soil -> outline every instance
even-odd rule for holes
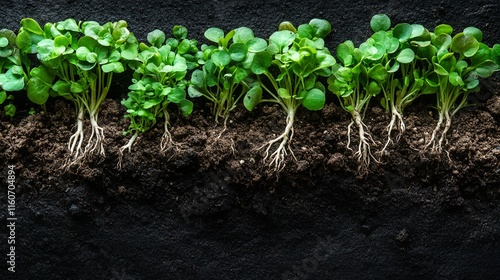
[[[100,113],[99,120],[106,136],[106,156],[89,158],[83,165],[62,169],[68,155],[67,142],[75,124],[75,112],[71,104],[61,100],[50,99],[46,113],[27,114],[31,105],[17,96],[18,114],[12,121],[0,120],[0,147],[1,177],[6,179],[8,165],[14,166],[16,183],[16,274],[7,273],[6,255],[9,251],[7,240],[9,228],[1,226],[1,279],[379,279],[497,279],[500,273],[500,83],[498,75],[481,82],[481,91],[470,97],[475,106],[460,111],[455,117],[442,154],[436,156],[422,150],[437,121],[436,111],[428,105],[434,101],[424,96],[405,111],[407,130],[400,140],[389,147],[384,155],[376,154],[380,162],[372,162],[367,172],[360,174],[354,153],[347,149],[347,127],[351,120],[330,95],[326,107],[318,113],[299,108],[291,147],[296,159],[289,154],[283,172],[272,172],[263,160],[262,145],[281,133],[285,126],[285,115],[275,106],[260,106],[250,113],[240,106],[233,113],[225,131],[211,117],[210,104],[196,99],[194,113],[187,119],[172,111],[171,133],[178,146],[164,153],[159,150],[163,123],[139,137],[131,152],[124,155],[122,166],[118,168],[118,150],[129,138],[122,133],[128,126],[120,101],[126,94],[126,80],[117,80]],[[375,153],[385,145],[388,116],[374,101],[366,114],[365,122],[376,143],[372,148]],[[402,18],[395,0],[383,7],[372,3],[357,9],[339,5],[340,17],[331,22],[340,24],[345,14],[367,15],[353,20],[366,23],[373,11],[387,9]],[[444,1],[425,15],[431,23],[461,12],[450,8],[450,3]],[[243,14],[243,19],[220,23],[229,26],[252,16],[242,13],[249,7],[230,3],[234,12]],[[2,225],[8,224],[6,196],[2,194],[0,220]],[[220,11],[214,15],[210,12],[195,21],[218,22],[224,13]],[[475,20],[488,19],[483,10],[498,8],[497,4],[484,3]],[[263,25],[272,19],[248,20],[262,32],[269,33]],[[295,13],[310,19],[309,14],[296,10],[280,13],[280,19]],[[403,16],[407,20],[418,17],[417,9]],[[349,34],[349,25],[343,30],[339,27],[338,35]],[[490,26],[475,26],[494,29],[499,23],[492,20]],[[319,4],[311,8],[312,15],[322,9]],[[351,147],[357,147],[357,137],[353,137]],[[31,6],[21,1],[11,5]],[[263,4],[258,10],[270,8],[269,4]],[[47,18],[54,16],[45,8]]]

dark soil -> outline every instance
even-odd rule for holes
[[[16,167],[16,274],[7,273],[7,225],[6,187],[0,203],[0,231],[1,279],[499,279],[500,270],[500,84],[497,76],[482,82],[481,92],[470,97],[478,105],[462,110],[454,117],[444,154],[432,155],[421,150],[437,122],[431,99],[422,98],[408,108],[405,118],[408,129],[400,141],[390,146],[379,163],[373,162],[366,173],[360,175],[354,154],[346,148],[349,117],[330,95],[326,108],[320,112],[298,111],[292,147],[296,160],[288,154],[285,169],[278,174],[269,170],[259,147],[281,133],[284,128],[285,115],[276,106],[260,106],[253,113],[237,107],[222,135],[222,125],[215,126],[208,104],[198,99],[193,115],[186,119],[172,112],[171,132],[179,147],[164,153],[159,152],[163,123],[140,136],[131,153],[125,153],[121,170],[117,166],[119,149],[129,138],[122,133],[128,126],[120,100],[126,93],[126,81],[118,80],[99,116],[106,138],[106,157],[96,157],[68,170],[62,168],[68,155],[67,140],[74,129],[75,113],[72,105],[61,100],[50,100],[47,114],[27,115],[30,105],[17,97],[19,115],[10,122],[4,118],[0,123],[0,157],[2,182],[6,182],[8,164]],[[296,15],[309,19],[312,15],[328,17],[345,39],[356,24],[366,24],[373,13],[390,10],[396,21],[423,17],[433,24],[470,10],[458,1],[455,10],[447,0],[423,9],[393,1],[358,5],[336,3],[337,10],[323,8],[321,1],[307,12],[290,8],[294,2],[286,1],[277,20],[265,9],[273,9],[274,1],[264,1],[253,7],[231,3],[224,11],[213,12],[219,0],[209,6],[193,8],[201,15],[193,24],[200,23],[194,34],[217,22],[231,27],[248,19],[251,27],[269,35],[265,24]],[[374,101],[364,120],[376,142],[372,151],[379,151],[385,142],[389,117]],[[499,25],[487,15],[498,10],[498,4],[481,1],[482,5],[471,20],[483,30]],[[29,1],[20,1],[13,4],[35,18],[35,6]],[[76,2],[71,15],[91,16],[90,11]],[[47,20],[60,16],[47,6],[38,11]],[[141,5],[137,14],[154,9],[149,2]],[[356,17],[348,27],[341,24],[351,14]],[[74,1],[50,1],[67,8]],[[141,27],[150,30],[148,24],[159,25],[159,16],[155,21],[146,23]],[[112,1],[95,6],[105,10]],[[231,13],[243,14],[242,18],[230,17]],[[356,136],[350,146],[357,147]],[[352,34],[366,34],[361,29]]]

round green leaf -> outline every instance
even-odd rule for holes
[[[49,91],[51,87],[51,84],[48,84],[44,82],[40,79],[36,77],[32,77],[29,81],[27,85],[27,95],[30,101],[36,104],[40,105],[45,104],[49,96]]]
[[[412,49],[408,48],[407,48],[405,49],[404,49],[399,53],[397,57],[397,61],[400,63],[405,64],[411,63],[414,59],[415,58],[415,54]]]
[[[381,31],[386,31],[390,28],[391,24],[390,18],[386,15],[384,14],[378,14],[373,16],[370,22],[370,26],[371,28],[374,32]]]
[[[186,98],[186,93],[184,89],[180,88],[175,88],[168,94],[167,99],[167,100],[173,103],[179,103]]]
[[[312,19],[309,23],[309,25],[313,27],[314,33],[314,37],[319,38],[324,38],[330,33],[332,29],[331,25],[327,20],[314,18],[316,19]]]
[[[229,51],[230,55],[233,60],[236,61],[240,62],[244,60],[245,60],[246,54],[247,56],[248,49],[247,45],[243,43],[234,43],[230,46]]]
[[[251,65],[251,69],[253,73],[259,75],[264,73],[267,72],[272,63],[272,57],[270,53],[266,51],[262,51],[264,52],[259,52],[254,55],[254,58]]]
[[[475,27],[468,27],[463,30],[463,34],[473,36],[477,41],[481,42],[483,38],[483,34],[481,30]]]
[[[286,30],[281,30],[283,31],[277,31],[272,34],[269,39],[270,44],[273,44],[277,46],[279,50],[279,52],[282,52],[285,47],[287,47],[292,44],[295,39],[296,35],[294,32]]]
[[[34,19],[30,18],[25,18],[21,20],[21,24],[22,28],[30,32],[38,35],[42,35],[43,33],[43,31],[40,26]]]
[[[385,67],[381,64],[375,64],[368,72],[368,76],[371,78],[380,82],[384,81],[387,77],[387,71]]]
[[[223,30],[219,29],[220,28],[211,27],[204,32],[204,36],[209,40],[218,44],[220,39],[224,38],[224,34]]]
[[[193,109],[193,102],[189,101],[191,100],[183,99],[185,100],[180,101],[180,103],[178,103],[178,107],[181,113],[184,117],[187,117],[192,113]]]
[[[254,86],[247,92],[243,100],[244,105],[247,110],[251,111],[261,102],[262,98],[262,88],[259,86]]]
[[[261,38],[253,38],[247,42],[248,50],[250,52],[257,52],[264,51],[267,47],[267,41]]]
[[[434,29],[434,33],[435,35],[446,34],[451,35],[453,31],[453,29],[450,25],[444,24],[440,24]]]
[[[212,52],[211,58],[214,64],[219,67],[223,67],[227,65],[231,62],[231,55],[225,50],[216,50]]]
[[[165,33],[162,31],[158,29],[157,29],[147,34],[147,41],[153,46],[157,47],[158,48],[162,46],[162,45],[165,41]]]
[[[302,105],[307,109],[313,111],[321,110],[324,106],[326,98],[325,99],[325,94],[322,90],[315,88],[313,88],[307,92],[307,94],[302,101]]]
[[[411,25],[407,23],[400,23],[395,26],[393,30],[393,36],[399,40],[399,42],[405,42],[409,39],[412,34],[413,29]]]
[[[6,47],[9,43],[9,40],[8,39],[4,37],[0,37],[0,48]]]
[[[479,43],[477,39],[475,37],[471,35],[467,35],[463,33],[459,33],[453,37],[451,44],[451,50],[462,54],[466,57],[471,57],[478,51],[479,47]]]
[[[233,42],[236,43],[243,43],[245,44],[251,40],[254,39],[254,35],[253,31],[249,28],[245,27],[241,27],[236,29],[233,37]]]

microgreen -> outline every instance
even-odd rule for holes
[[[499,57],[500,45],[496,44],[491,48],[482,41],[482,33],[478,28],[472,27],[468,27],[452,36],[453,29],[451,26],[443,24],[435,28],[434,33],[431,33],[432,49],[432,55],[431,60],[433,67],[433,74],[427,79],[430,84],[434,85],[437,91],[436,107],[438,111],[438,121],[429,141],[424,148],[425,149],[432,146],[431,152],[438,153],[442,152],[442,146],[452,122],[452,117],[463,107],[468,106],[467,102],[468,94],[479,90],[479,79],[491,76],[494,72],[499,70]],[[444,121],[444,127],[438,141],[436,136],[443,125]]]
[[[384,59],[392,49],[391,40],[374,38],[371,37],[360,45],[359,47],[355,47],[353,42],[348,40],[338,45],[337,50],[337,57],[340,63],[334,66],[333,73],[328,80],[329,88],[339,99],[341,107],[346,111],[351,114],[352,120],[348,127],[348,137],[347,148],[351,150],[350,146],[351,138],[351,128],[353,124],[358,128],[359,142],[358,149],[355,153],[360,163],[359,167],[360,171],[365,171],[373,157],[370,146],[370,142],[374,143],[372,137],[363,121],[366,110],[372,97],[376,96],[381,93],[388,76],[388,71],[384,63]],[[384,21],[390,20],[386,17],[377,16],[377,21],[371,25],[377,27],[373,30],[381,29],[376,34],[383,35],[386,29],[389,28],[390,23]]]
[[[246,27],[242,27],[232,30],[226,34],[219,28],[213,27],[206,30],[204,34],[207,39],[213,43],[212,45],[203,44],[198,55],[199,61],[203,64],[202,69],[197,69],[193,71],[188,90],[190,97],[198,97],[203,96],[213,103],[212,112],[217,123],[219,118],[224,119],[224,127],[225,127],[231,111],[235,108],[237,103],[242,96],[250,89],[252,61],[256,54],[263,51],[267,46],[266,40],[255,37],[253,31]]]
[[[318,76],[327,77],[331,75],[332,69],[336,62],[334,58],[324,44],[324,37],[331,32],[331,26],[328,21],[320,19],[313,19],[307,24],[302,24],[296,29],[291,23],[287,22],[280,24],[280,29],[272,34],[269,38],[267,48],[263,51],[256,53],[251,62],[251,71],[258,76],[256,85],[246,93],[244,100],[244,106],[250,111],[254,109],[256,105],[263,102],[278,103],[286,115],[286,126],[284,132],[277,137],[263,145],[259,149],[266,147],[264,161],[270,159],[269,164],[276,172],[283,169],[285,165],[285,157],[288,148],[293,157],[293,152],[290,146],[294,133],[294,122],[297,109],[302,105],[307,109],[313,111],[322,109],[325,103],[325,88],[322,83],[318,81]],[[277,149],[270,154],[271,149],[275,143],[279,143]],[[268,94],[268,98],[262,98],[264,92]]]
[[[140,52],[138,56],[139,64],[134,68],[133,84],[128,87],[130,91],[127,99],[121,102],[127,109],[126,118],[130,119],[130,124],[127,133],[131,133],[132,137],[120,150],[120,155],[126,148],[130,150],[138,135],[150,129],[156,122],[158,117],[164,117],[164,132],[160,146],[163,151],[175,145],[169,132],[170,118],[168,110],[169,103],[176,104],[182,115],[186,116],[190,115],[193,109],[193,103],[186,98],[187,81],[185,77],[188,71],[198,66],[195,55],[198,51],[196,40],[187,39],[188,30],[182,26],[175,26],[172,33],[174,37],[166,39],[164,32],[160,30],[154,30],[147,35],[149,46],[143,43],[139,45]]]
[[[28,77],[26,72],[29,72],[31,62],[27,58],[27,54],[19,50],[16,44],[16,35],[13,31],[6,29],[2,29],[0,32],[0,105],[6,102],[6,100],[13,100],[14,96],[9,92],[14,92],[22,90],[25,88],[25,82]],[[16,112],[16,108],[14,104],[10,103],[3,106],[5,116],[12,118]]]
[[[103,130],[98,124],[98,116],[100,107],[110,89],[113,75],[125,71],[126,65],[136,60],[138,45],[137,38],[128,30],[126,21],[110,22],[103,25],[93,21],[77,22],[73,19],[68,19],[55,23],[46,23],[43,30],[35,20],[27,18],[23,20],[17,43],[20,48],[27,52],[36,53],[41,65],[31,70],[27,88],[28,97],[34,102],[41,105],[45,103],[50,95],[63,97],[73,102],[77,112],[77,130],[69,139],[68,147],[73,158],[69,163],[75,163],[89,155],[94,154],[104,155],[104,135]],[[84,149],[81,147],[84,140],[84,131],[83,127],[85,112],[88,113],[91,126],[91,134]]]
[[[398,140],[404,132],[406,127],[404,123],[403,116],[404,109],[418,97],[423,94],[431,94],[435,92],[435,88],[429,84],[426,80],[432,73],[432,66],[429,55],[432,54],[430,33],[421,25],[417,24],[399,23],[394,28],[387,30],[379,30],[372,27],[375,32],[371,37],[375,44],[381,46],[385,51],[381,61],[387,71],[387,79],[382,85],[382,91],[384,96],[381,100],[381,104],[387,111],[391,113],[391,121],[387,127],[388,135],[388,139],[382,151],[384,151],[392,140],[390,135],[396,125],[399,131]],[[386,16],[386,23],[391,20]],[[387,24],[381,24],[387,27]]]

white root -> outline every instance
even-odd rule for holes
[[[83,126],[84,112],[83,108],[78,110],[77,125],[77,130],[70,138],[68,143],[68,147],[71,156],[75,162],[79,159],[79,156],[85,157],[84,156],[81,146],[84,138]]]
[[[431,152],[434,153],[440,153],[441,151],[441,141],[438,143],[436,143],[436,135],[441,128],[443,122],[444,116],[445,115],[441,112],[439,112],[439,117],[438,122],[433,132],[429,141],[423,149],[424,150],[425,150],[430,146],[432,145]]]
[[[402,116],[401,113],[396,110],[395,106],[391,106],[391,120],[389,124],[386,129],[387,131],[388,137],[386,143],[383,148],[380,152],[383,155],[384,152],[390,143],[393,143],[391,136],[393,130],[396,125],[398,126],[399,133],[396,137],[396,141],[400,140],[401,136],[405,131],[406,127]]]
[[[354,122],[358,129],[359,140],[358,151],[356,151],[354,155],[357,156],[360,165],[358,169],[361,171],[367,170],[372,159],[377,161],[371,152],[370,142],[375,143],[372,138],[368,131],[365,131],[366,125],[362,121],[360,113],[356,111],[353,111],[352,114]]]
[[[118,162],[117,166],[120,170],[122,166],[123,154],[124,151],[127,150],[131,153],[131,149],[137,138],[140,132],[136,131],[129,140],[126,145],[122,146],[119,150],[118,157]]]
[[[91,133],[91,135],[89,139],[85,148],[85,153],[88,155],[96,154],[100,155],[104,157],[105,156],[104,143],[104,133],[102,128],[98,125],[97,120],[97,113],[96,115],[95,113],[90,115]]]
[[[274,139],[269,141],[257,149],[259,150],[267,146],[267,149],[265,150],[263,162],[264,162],[270,159],[269,166],[271,168],[276,172],[280,172],[285,166],[285,157],[287,154],[287,148],[295,159],[294,154],[290,147],[290,142],[292,141],[294,133],[294,128],[293,128],[295,112],[294,110],[289,110],[287,115],[286,122],[286,126],[285,130],[281,135]],[[271,154],[269,154],[272,147],[276,142],[280,142],[278,148]]]
[[[163,112],[165,120],[164,125],[164,132],[161,138],[160,147],[160,151],[163,153],[170,149],[174,147],[175,148],[177,149],[180,144],[176,143],[173,139],[169,129],[170,123],[170,117],[166,109]]]

